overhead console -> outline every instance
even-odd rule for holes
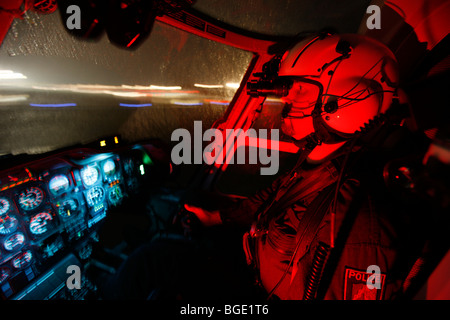
[[[56,264],[62,271],[61,261],[78,262],[80,269],[90,257],[92,241],[98,240],[96,230],[98,225],[107,215],[110,209],[120,205],[125,198],[136,194],[150,178],[153,163],[145,145],[135,145],[130,147],[107,152],[85,148],[80,148],[59,153],[0,171],[0,296],[4,299],[25,299],[30,298],[47,299],[56,294],[63,284],[55,286],[54,292],[46,292],[44,297],[36,293],[37,283],[42,284],[43,275],[53,272]]]

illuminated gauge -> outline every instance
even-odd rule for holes
[[[21,208],[28,211],[37,208],[42,202],[44,197],[44,193],[40,188],[36,187],[31,187],[26,189],[21,193],[19,195],[19,204]]]
[[[41,212],[31,218],[29,227],[32,234],[39,235],[45,233],[47,230],[48,223],[53,219],[50,213],[46,212]]]
[[[8,215],[4,216],[0,216],[0,233],[1,235],[5,235],[9,234],[13,232],[17,229],[18,223],[18,221],[14,216]]]
[[[32,254],[30,250],[23,252],[17,256],[12,260],[12,266],[17,269],[27,266],[32,259]]]
[[[103,202],[105,194],[104,189],[101,187],[97,186],[90,189],[88,191],[86,195],[88,205],[90,206],[94,206],[102,202]]]
[[[97,181],[99,177],[99,173],[97,168],[92,166],[87,166],[83,168],[80,173],[83,180],[86,186],[91,186]]]
[[[5,267],[1,267],[0,270],[0,284],[1,284],[7,279],[8,279],[11,274],[11,272],[9,268]]]
[[[108,198],[113,205],[117,205],[121,200],[123,197],[122,191],[120,187],[120,186],[117,185],[113,187],[108,191]]]
[[[69,189],[70,185],[69,178],[68,180],[67,176],[60,174],[62,175],[57,175],[52,178],[49,182],[49,188],[51,192],[55,195],[58,195],[65,192]]]
[[[6,238],[3,243],[5,249],[9,251],[12,251],[21,247],[25,241],[25,237],[23,233],[17,232],[19,233],[15,233]]]
[[[110,159],[108,159],[103,165],[103,170],[105,174],[105,175],[109,176],[114,174],[115,173],[115,169],[116,167],[114,161]]]
[[[8,212],[10,207],[10,202],[5,198],[0,198],[0,215],[2,215]]]
[[[70,216],[75,213],[78,208],[78,202],[74,199],[67,199],[60,205],[58,209],[59,215],[65,218]]]

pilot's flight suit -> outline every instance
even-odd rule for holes
[[[404,214],[410,209],[401,206],[386,192],[380,171],[372,161],[366,161],[355,178],[347,178],[342,183],[337,197],[335,234],[345,234],[346,228],[351,227],[341,254],[338,254],[339,259],[326,291],[322,297],[326,299],[358,300],[391,299],[400,288],[408,270],[409,259],[408,246],[411,228],[407,226]],[[310,241],[303,239],[292,265],[287,268],[294,253],[298,238],[297,230],[301,229],[306,210],[325,187],[335,184],[339,174],[340,161],[336,159],[315,167],[308,165],[302,167],[291,186],[282,188],[277,197],[281,203],[291,195],[296,195],[298,200],[276,213],[272,213],[271,218],[250,235],[251,241],[247,250],[247,258],[255,263],[260,284],[270,293],[281,279],[273,294],[280,299],[303,299],[306,283],[311,270],[315,252],[320,242],[330,245],[330,204],[334,197],[335,188],[330,187],[331,198],[328,202],[318,228],[311,233]],[[259,208],[291,177],[286,175],[275,181],[272,186],[241,202],[238,206],[221,211],[221,218],[225,225],[251,225]],[[360,205],[352,203],[352,210],[348,210],[357,191],[363,189]],[[347,222],[341,227],[344,216],[349,220],[356,209],[354,224]],[[362,175],[368,183],[361,189],[360,179]],[[373,270],[380,271],[372,277]],[[287,269],[287,275],[282,276]]]
[[[387,160],[398,157],[388,149],[387,156],[376,149],[353,162],[353,153],[346,167],[351,168],[341,181],[336,203],[336,246],[331,252],[322,277],[316,298],[333,299],[395,299],[402,288],[402,283],[416,259],[423,243],[420,225],[427,208],[410,198],[405,201],[384,186],[383,169]],[[343,155],[319,165],[302,164],[293,179],[289,173],[275,180],[270,187],[228,208],[221,208],[220,213],[224,226],[251,226],[255,220],[260,223],[246,251],[248,260],[257,266],[256,272],[259,282],[266,291],[281,299],[303,299],[313,264],[318,261],[313,258],[320,243],[330,244],[330,207],[333,202],[336,183],[339,176]],[[213,258],[201,250],[195,243],[170,239],[148,243],[134,252],[104,288],[104,298],[153,299],[157,288],[162,288],[164,292],[180,293],[184,297],[198,297],[209,299],[220,297],[268,297],[256,289],[246,266],[238,267],[241,255],[230,258],[228,247],[235,249],[229,238],[222,237],[223,246],[227,248],[215,249]],[[297,245],[298,230],[304,230],[305,220],[313,212],[322,212],[324,216],[314,220],[318,227],[308,229],[308,241],[301,242],[293,263],[287,268]],[[278,201],[272,202],[270,197],[277,194]],[[340,245],[341,239],[346,239],[345,246]],[[270,209],[261,213],[260,209],[265,207]],[[348,222],[355,216],[354,223]]]

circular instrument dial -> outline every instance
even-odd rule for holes
[[[60,174],[62,175],[57,175],[52,178],[49,182],[49,189],[54,195],[58,195],[63,193],[65,192],[69,189],[70,185],[69,178],[68,180],[67,176]]]
[[[33,257],[31,251],[27,250],[27,251],[21,253],[12,260],[12,264],[14,268],[19,269],[28,265],[32,258]]]
[[[81,177],[86,186],[91,186],[96,183],[99,177],[99,173],[97,168],[93,166],[89,166],[89,165],[81,169]]]
[[[118,205],[123,197],[122,191],[119,185],[114,185],[108,192],[108,198],[110,202],[114,205]]]
[[[9,215],[4,215],[6,216],[0,216],[0,233],[1,235],[5,235],[9,234],[13,232],[17,229],[18,224],[18,220],[13,216]]]
[[[111,159],[109,159],[105,161],[103,165],[103,170],[105,174],[105,175],[110,176],[114,174],[115,172],[116,167],[114,161]]]
[[[88,205],[93,206],[94,206],[102,202],[103,202],[105,195],[104,189],[101,187],[97,186],[88,190],[87,194],[86,195]]]
[[[48,225],[53,219],[50,213],[46,212],[42,212],[37,214],[31,218],[29,227],[31,232],[32,233],[36,235],[40,235],[44,233],[48,230]]]
[[[5,198],[0,198],[0,215],[2,215],[8,212],[10,208],[10,202]]]
[[[23,233],[18,232],[11,235],[5,239],[3,244],[5,249],[9,251],[12,251],[21,247],[25,241],[25,237]]]
[[[36,208],[42,203],[44,196],[44,194],[43,190],[37,187],[31,187],[24,190],[24,191],[19,194],[19,204],[22,209],[27,211],[32,210]]]
[[[68,199],[64,201],[61,204],[58,209],[59,215],[65,218],[69,217],[75,213],[78,209],[78,204],[77,200],[73,199]]]

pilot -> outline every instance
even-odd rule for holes
[[[399,79],[396,58],[386,46],[368,37],[348,34],[339,35],[322,34],[301,40],[281,57],[275,57],[276,73],[261,78],[261,82],[251,86],[251,94],[266,94],[270,92],[280,95],[285,105],[282,111],[282,130],[299,148],[298,161],[293,168],[275,180],[271,186],[228,207],[209,210],[185,203],[185,209],[195,215],[204,226],[243,227],[249,230],[243,237],[244,251],[249,273],[229,265],[236,260],[216,251],[212,258],[205,255],[195,242],[174,238],[145,244],[135,251],[112,278],[106,280],[102,290],[106,299],[214,298],[219,297],[250,297],[287,300],[318,299],[359,300],[393,299],[401,296],[403,282],[419,254],[423,241],[418,217],[430,211],[413,197],[402,199],[402,195],[389,190],[389,166],[395,159],[427,151],[404,125],[398,85]],[[408,179],[408,168],[401,167],[393,177],[398,180]],[[251,278],[253,274],[257,284]]]
[[[229,208],[210,211],[186,203],[185,208],[196,215],[204,225],[247,226],[250,230],[244,237],[244,247],[248,264],[254,267],[257,281],[272,299],[292,300],[311,299],[368,300],[391,299],[397,296],[409,262],[404,256],[410,255],[411,228],[407,225],[405,215],[411,219],[420,206],[400,204],[386,188],[383,179],[383,169],[389,159],[398,156],[402,151],[396,147],[409,134],[393,118],[387,116],[397,100],[399,77],[396,58],[386,46],[373,39],[361,35],[347,34],[337,35],[323,34],[304,39],[287,51],[279,60],[275,82],[284,86],[275,90],[285,104],[282,114],[282,131],[300,147],[299,161],[292,170],[279,178],[269,187]],[[252,89],[257,95],[259,90],[256,84]],[[269,92],[271,88],[261,88],[260,92]]]

